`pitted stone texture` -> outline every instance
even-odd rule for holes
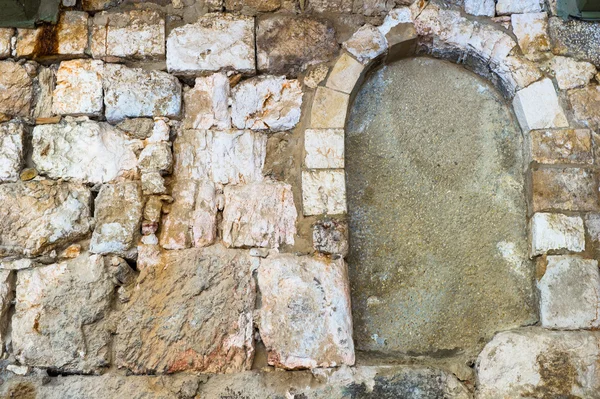
[[[137,283],[138,289],[134,290],[131,299],[121,315],[116,338],[116,364],[138,374],[151,372],[161,374],[182,371],[195,371],[211,373],[230,373],[250,369],[254,354],[253,329],[253,310],[255,305],[256,291],[252,274],[253,262],[247,251],[231,250],[216,245],[207,248],[165,252],[163,266],[144,269]]]
[[[152,135],[154,126],[154,121],[149,118],[135,118],[131,119],[126,119],[115,126],[124,132],[131,137],[142,140],[147,139]]]
[[[11,56],[11,41],[15,33],[13,28],[0,28],[0,59],[7,58]]]
[[[353,12],[357,14],[361,14],[367,16],[382,16],[388,13],[397,3],[402,4],[402,3],[406,4],[406,2],[390,0],[355,0],[353,3]]]
[[[562,214],[542,213],[535,213],[530,221],[530,230],[531,252],[532,256],[540,255],[552,251],[566,250],[573,252],[583,252],[585,248],[585,234],[583,220],[578,216],[567,216]]]
[[[518,398],[524,397],[539,398],[596,398],[600,388],[600,377],[596,365],[597,360],[600,356],[600,336],[598,332],[580,331],[576,332],[557,331],[532,328],[498,333],[478,357],[478,382],[476,399]]]
[[[600,68],[600,47],[594,45],[600,41],[600,25],[594,22],[583,21],[572,19],[565,21],[558,17],[552,17],[549,21],[549,31],[553,53],[559,55],[570,56],[582,61],[588,61]]]
[[[247,74],[255,74],[255,49],[254,18],[217,13],[203,15],[198,22],[173,29],[167,38],[167,67],[169,72],[177,74],[191,75],[209,71],[232,70]]]
[[[85,237],[90,232],[93,221],[91,217],[91,194],[88,188],[74,183],[61,183],[45,180],[13,183],[0,185],[0,212],[3,216],[0,220],[0,256],[14,255],[33,256],[41,255],[61,246]]]
[[[205,77],[196,78],[194,87],[184,92],[184,120],[183,125],[184,129],[209,129],[214,128],[220,130],[231,129],[231,119],[229,107],[230,95],[230,83],[225,73],[218,73]]]
[[[582,124],[595,130],[600,129],[600,86],[589,86],[579,89],[573,89],[568,92],[569,100],[573,109],[575,119]]]
[[[176,139],[173,146],[174,158],[174,168],[173,175],[178,179],[211,180],[215,183],[226,184],[244,184],[263,180],[262,170],[265,162],[267,137],[262,133],[245,130],[216,131],[212,130],[183,130]]]
[[[551,80],[546,78],[541,81],[532,84],[526,88],[518,91],[515,96],[513,102],[515,113],[523,130],[528,131],[528,130],[567,127],[568,123],[562,108],[559,103],[556,92]]]
[[[128,68],[122,65],[114,64],[106,64],[104,76],[104,93],[105,114],[108,122],[117,122],[130,117],[161,117],[177,118],[180,112],[181,104],[181,85],[175,77],[160,71],[148,71],[137,68]]]
[[[98,13],[94,16],[91,40],[91,52],[94,58],[114,57],[139,59],[154,58],[165,58],[165,19],[155,10],[133,10],[118,13],[104,12]]]
[[[517,14],[526,13],[538,13],[544,10],[544,0],[498,0],[496,7],[496,14],[499,15]]]
[[[339,13],[352,13],[353,0],[313,0],[308,3],[308,9],[314,13],[334,12]]]
[[[354,56],[361,62],[365,64],[376,58],[387,50],[387,42],[384,35],[374,26],[367,24],[362,27],[348,40],[343,45],[344,49]]]
[[[585,169],[575,168],[543,168],[532,171],[533,189],[533,211],[559,210],[576,211],[592,211],[600,209],[598,204],[597,175],[594,171]]]
[[[14,298],[15,282],[15,273],[10,270],[0,270],[0,354],[4,355],[5,351],[7,327],[10,322],[10,316],[11,305]]]
[[[217,214],[216,193],[214,185],[211,181],[179,180],[174,183],[171,194],[174,203],[164,206],[168,212],[163,218],[160,228],[159,242],[164,249],[181,249],[193,247],[202,247],[210,245],[215,241],[217,226]]]
[[[513,32],[517,38],[521,49],[527,58],[534,60],[539,59],[541,53],[550,51],[550,39],[548,35],[548,15],[544,12],[538,13],[512,14],[511,19]]]
[[[305,167],[313,169],[344,168],[344,139],[345,137],[343,129],[307,129],[305,132]]]
[[[319,86],[316,91],[311,110],[311,121],[310,123],[312,128],[344,128],[350,95]]]
[[[545,273],[538,283],[538,287],[540,291],[540,319],[542,327],[554,329],[587,329],[600,327],[600,273],[598,269],[598,260],[586,259],[576,256],[548,256]]]
[[[325,254],[340,255],[344,258],[348,253],[349,246],[348,243],[348,225],[346,222],[333,219],[325,219],[317,222],[313,227],[312,238],[313,236],[313,248],[317,251]]]
[[[9,122],[0,124],[0,183],[5,182],[13,182],[17,181],[24,161],[23,147],[23,143],[25,131],[23,123]]]
[[[52,113],[60,115],[79,115],[98,116],[102,113],[103,105],[103,97],[102,78],[104,67],[103,61],[89,60],[62,61],[56,75],[56,85],[52,97]]]
[[[135,172],[137,164],[137,160],[134,150],[137,140],[131,140],[121,131],[106,123],[84,120],[71,120],[59,124],[39,125],[33,129],[33,152],[32,159],[38,171],[54,179],[71,179],[94,184],[108,182],[120,176]]]
[[[338,46],[335,35],[335,30],[330,22],[303,16],[297,17],[285,15],[269,15],[258,20],[257,33],[257,59],[259,72],[278,75],[280,74],[295,77],[309,66],[328,61],[334,57],[338,50]]]
[[[353,365],[355,360],[352,333],[352,319],[350,305],[350,294],[347,267],[343,259],[332,261],[326,258],[283,254],[273,255],[262,261],[258,270],[258,284],[261,294],[259,333],[267,349],[269,364],[288,369],[294,369]]]
[[[383,22],[378,28],[383,35],[387,36],[389,32],[395,30],[393,29],[399,25],[406,24],[410,24],[414,23],[413,15],[410,7],[400,7],[390,11],[385,17]]]
[[[44,66],[38,68],[38,74],[34,82],[34,88],[35,98],[32,116],[37,119],[40,118],[51,118],[55,115],[52,111],[53,91],[56,83],[55,70],[52,66],[48,67],[42,67]]]
[[[305,216],[327,214],[333,215],[346,213],[347,208],[346,203],[346,196],[345,175],[343,170],[318,170],[314,171],[302,171],[302,188],[303,212]]]
[[[103,185],[95,201],[95,210],[94,215],[96,222],[90,245],[90,252],[101,254],[116,254],[128,258],[133,258],[140,233],[140,225],[142,214],[143,201],[141,188],[138,182],[125,182],[121,183]]]
[[[594,158],[593,159],[592,136],[591,131],[586,129],[565,129],[563,130],[534,130],[529,133],[531,142],[532,160],[544,164],[561,164],[565,163],[574,164],[593,164]]]
[[[466,13],[477,16],[482,16],[495,17],[495,0],[464,0],[464,8]]]
[[[271,181],[264,181],[238,186],[226,186],[224,190],[225,202],[222,225],[223,233],[223,242],[229,247],[262,247],[277,248],[283,244],[293,245],[296,232],[296,226],[297,212],[294,204],[293,195],[289,184]]]
[[[110,357],[109,346],[110,334],[107,328],[106,318],[110,309],[114,287],[102,256],[83,253],[75,259],[37,268],[18,271],[17,276],[15,314],[12,319],[12,337],[15,356],[21,364],[38,367],[49,367],[60,371],[85,373],[96,372],[109,365]]]
[[[585,62],[580,62],[572,58],[559,56],[555,56],[550,63],[550,67],[554,73],[559,87],[562,90],[566,90],[587,85],[596,73],[596,68],[591,63]]]
[[[32,80],[24,66],[12,61],[0,61],[0,120],[7,120],[14,116],[28,117],[30,113],[33,90]]]
[[[302,89],[298,80],[288,80],[284,77],[262,76],[243,81],[232,90],[233,101],[231,113],[233,125],[239,129],[268,130],[273,132],[291,130],[300,121],[302,100]]]
[[[329,88],[346,93],[351,93],[364,70],[364,66],[349,55],[348,53],[344,52],[336,62],[327,80],[326,86]]]

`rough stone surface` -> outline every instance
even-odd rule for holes
[[[317,222],[313,227],[312,237],[313,239],[313,248],[317,251],[326,254],[347,256],[349,247],[348,240],[348,224],[345,222],[333,219],[324,219]]]
[[[109,345],[110,335],[105,323],[107,314],[110,308],[114,286],[102,256],[83,253],[75,259],[37,268],[18,271],[17,276],[15,313],[12,319],[12,339],[16,357],[21,364],[39,367],[49,367],[66,372],[95,372],[108,365],[110,358]]]
[[[535,213],[530,221],[530,230],[531,252],[531,256],[540,255],[552,251],[565,250],[575,252],[582,252],[585,248],[585,236],[583,220],[578,216],[567,216],[562,214],[542,213]]]
[[[364,66],[353,58],[347,53],[344,52],[336,62],[328,78],[326,85],[329,88],[346,93],[351,93],[364,70]]]
[[[0,352],[4,356],[6,343],[7,329],[10,322],[10,316],[11,304],[14,298],[15,284],[15,273],[9,270],[0,270]]]
[[[335,35],[335,30],[330,22],[307,17],[296,17],[276,14],[259,19],[257,29],[257,52],[258,72],[295,77],[309,66],[328,61],[334,57],[338,50],[338,46]]]
[[[303,212],[305,216],[326,214],[333,215],[346,213],[347,208],[346,203],[346,194],[345,175],[343,170],[318,170],[314,171],[302,171],[302,188]]]
[[[33,92],[32,80],[24,66],[12,61],[0,61],[0,120],[4,120],[7,117],[20,116],[25,117],[29,116]]]
[[[524,13],[538,13],[543,11],[544,4],[544,0],[498,0],[496,6],[496,14],[499,15],[517,14]]]
[[[25,133],[24,125],[20,123],[10,122],[0,124],[0,182],[14,182],[18,180],[24,160],[24,152],[23,144]]]
[[[152,135],[154,126],[154,121],[149,118],[135,118],[131,119],[126,119],[115,126],[131,137],[136,138],[141,140],[148,139]]]
[[[123,132],[106,123],[83,120],[71,120],[59,124],[39,125],[33,129],[33,153],[32,158],[38,171],[54,179],[70,179],[92,183],[104,183],[136,170],[137,160],[134,150],[135,141],[130,140]]]
[[[600,129],[600,86],[589,86],[579,89],[573,89],[568,92],[569,100],[573,109],[575,119],[582,124],[595,130]]]
[[[562,108],[559,103],[555,89],[550,79],[545,79],[530,85],[530,86],[517,92],[513,101],[513,105],[516,115],[523,130],[568,127],[568,122]]]
[[[466,13],[477,16],[486,16],[491,17],[495,16],[495,0],[464,0],[464,8]]]
[[[103,97],[102,78],[104,66],[103,61],[89,60],[62,61],[56,75],[56,87],[54,90],[52,98],[52,113],[60,115],[78,115],[99,116],[103,108]]]
[[[599,209],[598,201],[597,176],[593,171],[585,169],[573,168],[543,168],[532,171],[533,189],[533,212],[551,210],[584,211],[591,211]]]
[[[537,398],[596,398],[600,387],[600,380],[595,361],[600,355],[599,341],[600,337],[598,332],[581,331],[577,332],[555,331],[533,328],[498,333],[478,357],[478,376],[477,399],[488,399],[526,397]]]
[[[225,202],[222,225],[223,233],[223,242],[229,247],[264,247],[277,248],[282,244],[293,245],[296,232],[296,222],[297,214],[290,185],[271,181],[264,181],[245,185],[235,186],[226,186],[224,190]]]
[[[309,2],[308,7],[309,10],[315,13],[331,12],[346,13],[352,13],[353,0],[314,0]]]
[[[267,12],[274,11],[280,8],[282,1],[280,0],[225,0],[225,6],[226,10],[236,11],[240,11],[244,14],[249,14],[253,15],[260,12]]]
[[[252,259],[245,251],[231,250],[216,245],[207,248],[167,252],[164,256],[164,266],[144,269],[130,300],[121,317],[116,336],[116,362],[118,366],[127,368],[134,373],[171,373],[188,370],[212,373],[235,372],[250,369],[254,354],[253,329],[253,312],[256,296],[252,268]]]
[[[316,91],[311,110],[311,120],[310,124],[312,128],[344,128],[349,100],[349,96],[347,94],[338,92],[337,91],[322,87],[318,87]]]
[[[33,117],[37,119],[40,118],[50,118],[54,116],[52,109],[53,93],[56,83],[55,69],[52,67],[38,67],[38,74],[34,82],[35,104],[33,107]]]
[[[548,52],[550,49],[550,39],[548,35],[548,15],[544,12],[538,13],[516,14],[511,15],[511,21],[513,32],[517,38],[520,48],[527,57],[534,60],[540,58],[540,53]]]
[[[600,326],[599,316],[600,312],[600,274],[597,261],[576,256],[548,256],[545,273],[538,283],[538,287],[540,291],[540,319],[542,327],[554,329],[585,329],[596,328]]]
[[[583,21],[572,19],[565,21],[557,17],[552,17],[549,21],[549,32],[552,46],[552,50],[554,54],[573,57],[582,61],[588,61],[600,68],[600,47],[595,45],[600,39],[600,25],[596,23]]]
[[[0,59],[7,58],[11,56],[11,41],[14,35],[14,29],[10,28],[0,28]]]
[[[148,173],[157,172],[166,173],[170,171],[172,166],[173,160],[171,149],[171,144],[168,142],[157,142],[146,145],[139,155],[138,160],[138,166],[143,173]]]
[[[259,330],[261,338],[267,348],[269,364],[288,369],[327,367],[345,365],[353,365],[355,360],[352,333],[352,321],[347,266],[342,259],[331,261],[326,258],[282,254],[273,255],[262,261],[258,270],[258,284],[261,294],[261,301]]]
[[[307,129],[305,132],[305,166],[308,168],[320,169],[333,168],[344,168],[344,139],[345,137],[343,129]]]
[[[369,24],[365,25],[355,32],[353,36],[343,44],[344,49],[346,50],[364,64],[365,64],[374,59],[386,51],[387,47],[387,42],[384,35],[375,27]]]
[[[555,56],[550,63],[550,67],[554,73],[559,87],[562,90],[566,90],[587,85],[596,73],[596,68],[591,64],[587,62],[580,62],[572,58],[559,56]]]
[[[226,70],[233,70],[252,75],[255,71],[254,18],[216,13],[203,16],[198,22],[173,29],[167,38],[167,67],[170,72],[178,74],[195,74],[203,72]]]
[[[154,58],[165,58],[165,21],[157,11],[151,10],[132,10],[118,13],[104,12],[98,13],[94,16],[91,40],[91,52],[94,58],[114,57],[139,59]]]
[[[234,126],[239,129],[245,129],[279,131],[291,130],[300,121],[302,100],[302,89],[298,80],[288,80],[284,77],[262,76],[241,82],[232,91],[233,104],[231,110],[232,121]]]
[[[0,185],[0,212],[3,216],[0,220],[0,256],[13,255],[36,256],[86,236],[91,229],[92,224],[91,211],[91,194],[88,188],[74,183],[61,183],[43,180],[41,181],[20,182]]]
[[[218,73],[205,77],[196,78],[194,87],[184,92],[184,129],[209,129],[213,128],[221,130],[225,130],[231,128],[231,119],[229,107],[230,95],[230,83],[225,73]]]
[[[100,11],[114,7],[120,4],[124,0],[82,0],[82,8],[86,11]]]
[[[141,188],[138,182],[123,182],[125,183],[109,184],[102,186],[96,198],[94,215],[96,222],[90,245],[90,252],[101,254],[115,254],[129,258],[133,257],[131,251],[135,249],[139,235],[143,203]]]
[[[532,160],[544,164],[561,164],[566,163],[571,164],[593,164],[594,158],[593,159],[592,136],[591,131],[587,129],[566,129],[562,130],[536,130],[530,132]]]

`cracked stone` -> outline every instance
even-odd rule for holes
[[[104,66],[103,61],[89,60],[62,61],[56,75],[56,87],[54,90],[52,98],[52,113],[60,115],[79,115],[98,116],[102,113],[103,105],[103,100],[102,77]]]
[[[221,130],[225,130],[231,128],[231,120],[229,107],[230,95],[230,83],[225,73],[217,73],[204,77],[196,78],[194,87],[185,91],[184,96],[184,109],[185,109],[183,125],[184,129],[209,129],[213,128]]]
[[[25,132],[24,125],[16,122],[0,123],[0,182],[14,182],[19,179],[21,168],[24,162],[23,151],[23,144]]]
[[[343,48],[355,57],[362,63],[365,64],[383,54],[387,49],[387,42],[384,35],[374,26],[367,24],[360,28],[350,39],[343,43]]]
[[[158,172],[167,173],[172,169],[173,158],[170,143],[163,142],[147,144],[138,157],[138,166],[143,173]]]
[[[534,212],[550,210],[585,211],[593,211],[599,209],[598,198],[598,191],[596,187],[597,174],[590,170],[577,168],[541,168],[532,171],[533,191],[533,200],[532,207]]]
[[[532,160],[544,164],[559,164],[563,163],[584,164],[593,164],[592,137],[591,131],[586,129],[564,129],[560,130],[536,130],[530,132]]]

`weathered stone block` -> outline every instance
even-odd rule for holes
[[[178,74],[191,75],[209,71],[234,70],[242,73],[255,74],[255,49],[254,18],[238,16],[231,14],[214,13],[203,16],[198,22],[173,29],[167,38],[167,67],[169,72]]]
[[[541,81],[534,83],[523,89],[518,91],[513,100],[513,106],[518,120],[523,130],[527,131],[535,129],[558,128],[568,126],[568,122],[560,104],[554,87],[551,80],[546,78]]]
[[[82,0],[82,8],[87,11],[101,11],[113,7],[115,7],[120,4],[124,0]]]
[[[118,13],[104,12],[98,13],[94,16],[91,40],[91,52],[94,58],[112,57],[142,59],[151,58],[163,58],[165,54],[165,19],[155,10],[132,10]]]
[[[308,3],[308,9],[314,13],[334,12],[339,13],[351,13],[353,10],[353,0],[314,0]]]
[[[23,152],[23,143],[25,130],[23,124],[14,122],[0,124],[0,182],[13,182],[18,180],[22,165],[24,161]]]
[[[334,57],[338,50],[338,46],[335,35],[335,30],[330,22],[307,17],[297,17],[286,15],[280,15],[274,14],[259,19],[256,33],[258,72],[295,77],[309,66],[328,61]]]
[[[212,373],[237,372],[251,368],[254,352],[253,329],[253,313],[256,295],[252,272],[253,262],[247,251],[229,250],[218,245],[207,248],[168,252],[164,254],[164,266],[144,269],[138,281],[139,289],[135,290],[120,319],[116,339],[116,362],[119,367],[124,367],[137,374],[146,373],[173,373],[185,370]]]
[[[302,187],[303,209],[304,215],[337,214],[341,214],[346,213],[346,198],[345,175],[343,170],[319,170],[315,171],[302,171]]]
[[[84,253],[75,259],[37,268],[18,271],[17,276],[15,313],[12,319],[12,337],[15,356],[23,364],[31,366],[51,368],[65,372],[98,372],[101,368],[109,366],[110,356],[109,344],[110,336],[105,319],[110,309],[114,287],[102,256]]]
[[[464,6],[465,12],[472,15],[494,17],[495,15],[495,0],[464,0]]]
[[[584,88],[569,90],[568,94],[569,100],[573,109],[575,119],[584,125],[596,130],[600,127],[600,86],[588,86]]]
[[[305,132],[305,167],[313,169],[344,168],[344,141],[345,137],[343,129],[307,129]]]
[[[595,45],[600,39],[600,25],[596,23],[572,19],[565,21],[558,17],[552,17],[549,21],[549,33],[551,40],[552,48],[552,52],[557,55],[570,56],[583,61],[587,61],[597,66],[600,66],[600,47]]]
[[[135,118],[131,119],[126,119],[115,126],[124,132],[131,137],[142,140],[147,139],[153,134],[154,124],[153,119],[149,118]]]
[[[594,172],[589,170],[576,168],[543,168],[532,171],[533,189],[533,211],[557,210],[580,211],[591,211],[599,209],[598,203],[597,176]]]
[[[264,247],[277,248],[283,244],[293,245],[296,232],[296,224],[297,214],[290,185],[283,183],[271,181],[266,181],[238,186],[226,186],[224,190],[225,202],[222,225],[223,233],[223,242],[229,247]]]
[[[56,87],[54,90],[52,98],[52,113],[60,115],[79,115],[98,116],[102,113],[103,105],[103,97],[102,78],[104,66],[103,61],[89,60],[62,61],[56,75]]]
[[[47,180],[39,180],[24,183],[20,182],[0,185],[0,212],[3,216],[0,220],[0,256],[14,255],[33,256],[41,255],[70,242],[83,238],[90,232],[93,221],[91,217],[91,194],[88,188],[78,184],[70,183],[60,183]]]
[[[578,216],[567,216],[562,214],[540,213],[535,213],[530,221],[530,228],[531,256],[541,255],[549,251],[562,250],[567,250],[573,252],[582,252],[585,248],[585,234],[583,220]]]
[[[11,50],[12,48],[11,41],[14,35],[14,29],[10,28],[0,28],[0,59],[7,58],[11,56]]]
[[[261,292],[261,302],[259,332],[268,352],[268,362],[272,365],[289,369],[332,367],[344,365],[353,365],[355,360],[352,333],[352,321],[350,303],[350,292],[346,263],[341,259],[332,261],[326,258],[303,256],[299,257],[291,254],[270,255],[261,262],[258,272],[258,285]]]
[[[54,179],[72,179],[95,184],[108,182],[118,177],[136,170],[137,160],[134,150],[136,144],[136,140],[131,140],[121,131],[106,123],[102,123],[86,120],[70,120],[59,124],[39,125],[34,128],[32,141],[33,147],[32,159],[39,171]]]
[[[18,116],[26,117],[30,114],[33,91],[32,79],[27,72],[27,70],[24,66],[12,61],[0,61],[0,121],[11,119],[11,117]]]
[[[594,159],[593,154],[591,131],[586,129],[566,129],[562,130],[536,130],[529,133],[531,142],[532,160],[544,164],[560,164],[564,163],[581,164],[593,164]]]
[[[349,100],[349,95],[337,91],[322,87],[318,87],[316,91],[311,110],[311,120],[310,124],[312,128],[336,128],[343,129],[345,124]]]
[[[278,10],[281,6],[281,0],[225,0],[225,6],[226,10],[231,11],[237,11],[241,12],[245,14],[255,15],[260,12],[268,12]]]
[[[114,64],[106,64],[104,71],[104,94],[105,114],[108,122],[116,122],[129,117],[164,117],[177,118],[180,112],[181,104],[181,84],[175,77],[160,71],[146,71],[139,68],[128,68],[122,65]]]
[[[329,88],[346,93],[351,93],[364,70],[364,66],[349,55],[348,53],[344,52],[336,62],[327,80],[326,86]]]
[[[39,58],[50,56],[83,56],[88,44],[88,14],[80,11],[66,11],[60,15],[59,21],[57,25],[48,25],[34,29],[18,29],[16,45],[16,57]]]
[[[596,328],[600,326],[599,316],[600,312],[600,274],[597,261],[576,256],[548,256],[546,269],[544,275],[538,282],[538,287],[540,291],[540,318],[542,327],[554,329],[583,329]]]
[[[359,60],[361,63],[366,64],[376,58],[387,50],[387,42],[385,36],[374,26],[367,24],[354,33],[354,34],[350,39],[343,43],[343,48]]]
[[[10,270],[0,270],[0,353],[5,354],[5,349],[7,329],[10,319],[9,314],[10,316],[11,305],[14,298],[15,282],[15,273]]]
[[[313,227],[312,238],[313,236],[313,248],[317,251],[325,254],[340,255],[344,258],[348,253],[349,246],[348,243],[348,224],[345,222],[332,219],[325,219],[317,222]]]
[[[168,173],[172,167],[173,159],[171,149],[171,144],[167,142],[158,142],[154,143],[148,143],[138,156],[138,166],[143,173],[159,172],[164,173]]]
[[[580,62],[572,58],[559,56],[554,56],[549,65],[556,78],[558,85],[561,90],[566,90],[587,85],[596,73],[596,68],[591,63],[585,62]]]
[[[218,73],[205,77],[196,78],[194,87],[184,92],[184,107],[185,111],[183,125],[184,129],[209,129],[213,128],[221,130],[231,129],[231,119],[229,107],[230,95],[230,83],[225,73]]]
[[[517,38],[520,48],[527,58],[534,60],[539,59],[541,54],[550,50],[550,39],[548,35],[548,15],[544,12],[538,13],[512,14],[511,21],[513,32]]]
[[[496,6],[496,14],[499,15],[517,14],[526,13],[538,13],[543,11],[544,4],[543,0],[498,0]]]
[[[291,130],[300,121],[302,100],[302,89],[298,80],[288,80],[284,77],[261,76],[243,81],[232,90],[233,101],[231,111],[233,125],[239,129],[245,129],[279,131]]]

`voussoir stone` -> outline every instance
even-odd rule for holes
[[[499,15],[503,15],[523,13],[538,13],[543,11],[544,4],[544,0],[498,0],[496,7],[496,13]]]
[[[35,256],[48,252],[55,248],[85,237],[90,231],[93,222],[91,212],[91,194],[89,189],[81,185],[73,183],[62,183],[45,180],[36,180],[28,182],[21,182],[4,184],[0,185],[0,212],[3,216],[0,220],[0,256],[12,255]]]
[[[269,364],[288,369],[294,369],[353,365],[355,360],[352,333],[352,321],[350,305],[350,291],[346,264],[343,259],[331,260],[325,258],[284,254],[270,256],[262,261],[258,270],[258,284],[261,294],[261,301],[259,330],[261,338],[267,348]]]
[[[130,68],[117,64],[106,64],[104,70],[104,78],[103,82],[104,94],[105,116],[109,122],[117,122],[126,118],[137,117],[161,117],[178,118],[180,113],[182,98],[182,90],[181,85],[177,78],[165,72],[152,70],[144,70],[140,68]]]
[[[254,18],[220,13],[213,13],[202,16],[198,22],[173,29],[167,38],[167,67],[169,72],[177,74],[191,75],[203,72],[226,70],[233,70],[247,74],[255,74],[255,47]]]
[[[0,124],[0,182],[13,182],[18,180],[21,168],[24,161],[23,154],[23,144],[25,132],[23,123],[9,122]]]
[[[225,73],[217,73],[204,77],[196,78],[194,87],[185,91],[184,96],[184,116],[183,125],[184,129],[209,129],[213,128],[221,130],[225,130],[231,128],[231,119],[229,106],[230,96],[230,85],[228,77]]]
[[[555,213],[535,213],[530,220],[530,237],[531,247],[530,254],[534,256],[543,254],[549,251],[565,250],[573,252],[583,252],[585,248],[585,237],[584,224],[582,218],[578,216],[571,216]]]
[[[129,139],[123,132],[106,123],[87,120],[64,121],[59,124],[39,125],[34,128],[32,141],[33,147],[33,153],[32,158],[39,172],[55,179],[59,178],[76,180],[95,184],[109,182],[117,177],[136,170],[137,160],[134,150],[137,141]]]
[[[513,106],[518,120],[522,128],[526,131],[534,129],[557,128],[569,126],[563,110],[558,101],[558,97],[552,82],[550,79],[546,78],[531,85],[517,92],[513,100]]]
[[[105,320],[110,310],[114,287],[103,256],[84,253],[75,259],[36,268],[17,271],[15,314],[12,319],[12,338],[15,355],[21,364],[38,367],[47,367],[66,372],[96,372],[110,364],[110,334]]]
[[[343,170],[324,170],[302,171],[302,188],[303,212],[305,216],[313,215],[328,214],[332,215],[337,214],[343,214],[347,212],[346,196],[345,175]]]
[[[62,62],[56,74],[56,85],[52,97],[52,113],[60,115],[80,115],[97,116],[101,114],[103,106],[103,97],[102,78],[104,66],[103,61],[91,60],[72,60]]]
[[[280,74],[295,77],[309,66],[328,61],[336,55],[339,47],[337,43],[333,26],[329,21],[306,17],[297,17],[286,15],[271,15],[259,19],[257,29],[257,55],[258,69],[259,73]]]
[[[30,114],[33,91],[33,84],[32,79],[27,72],[26,67],[13,61],[0,61],[0,120],[7,119],[16,116],[26,117]]]
[[[385,37],[379,29],[371,25],[367,24],[362,27],[348,40],[343,44],[343,48],[364,64],[376,58],[387,50],[387,42]]]
[[[593,129],[598,129],[600,126],[600,86],[586,86],[588,87],[577,89],[569,90],[568,95],[570,102],[574,112],[574,116],[577,121]]]
[[[253,327],[253,313],[256,296],[254,280],[252,276],[253,260],[246,251],[226,249],[219,244],[207,248],[170,251],[164,254],[164,265],[144,269],[128,304],[121,315],[116,338],[116,364],[137,374],[148,373],[172,373],[185,370],[213,373],[239,372],[251,368],[254,352]]]

